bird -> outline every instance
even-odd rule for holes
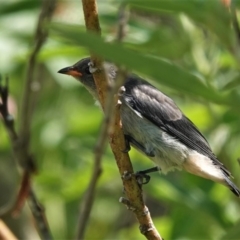
[[[163,93],[147,81],[139,76],[129,72],[126,77],[125,81],[119,92],[119,100],[121,101],[120,114],[122,129],[127,143],[141,152],[154,162],[155,167],[145,171],[139,171],[144,174],[159,170],[164,174],[174,170],[184,170],[192,174],[208,179],[226,186],[238,197],[240,197],[240,191],[236,185],[231,181],[232,176],[230,172],[219,160],[213,152],[208,142],[192,121],[185,116],[172,99]],[[96,87],[93,76],[93,72],[96,71],[90,58],[88,57],[82,59],[73,65],[59,70],[58,73],[70,75],[82,83],[94,98],[98,101],[98,96]],[[114,64],[108,63],[104,63],[104,67],[109,81],[112,82],[116,79],[117,72],[117,68]]]

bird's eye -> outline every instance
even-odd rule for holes
[[[88,66],[86,69],[85,67],[85,73],[87,74],[91,74]]]

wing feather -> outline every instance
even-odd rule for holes
[[[130,76],[125,84],[125,91],[123,95],[124,101],[132,108],[139,113],[144,117],[167,133],[181,142],[187,146],[191,149],[196,151],[208,157],[212,160],[214,164],[219,166],[223,170],[227,176],[231,175],[230,173],[217,158],[212,151],[207,141],[197,128],[181,111],[176,105],[173,100],[165,95],[153,86],[147,82],[135,76]]]

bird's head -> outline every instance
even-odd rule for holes
[[[68,67],[63,68],[58,71],[58,73],[74,76],[73,77],[76,79],[81,82],[94,97],[97,97],[97,94],[96,87],[92,73],[89,70],[89,68],[90,58],[85,58],[83,59],[82,59],[73,65]]]
[[[74,76],[73,77],[82,83],[85,87],[94,97],[94,98],[98,99],[98,96],[96,87],[92,73],[90,71],[90,66],[91,61],[89,57],[87,58],[82,59],[73,65],[68,67],[63,68],[58,71],[58,73]],[[109,84],[111,85],[112,81],[114,81],[116,77],[117,72],[117,68],[114,64],[110,63],[104,62],[103,67],[106,73],[106,76]]]

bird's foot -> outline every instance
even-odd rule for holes
[[[147,184],[150,181],[151,177],[147,174],[150,173],[155,172],[160,170],[160,168],[158,167],[155,167],[141,171],[139,171],[134,174],[139,185]]]
[[[143,171],[139,171],[135,173],[130,173],[126,171],[125,171],[122,176],[122,179],[126,180],[130,180],[133,177],[135,177],[139,186],[140,187],[145,184],[147,184],[150,180],[151,177],[148,175]]]
[[[97,72],[101,70],[93,65],[95,64],[91,61],[88,63],[89,68],[89,72],[92,74]]]
[[[140,187],[145,184],[146,184],[150,181],[151,177],[147,174],[150,173],[155,172],[160,170],[160,168],[158,167],[155,167],[148,169],[134,173],[133,174],[126,171],[122,176],[122,180],[123,179],[127,180],[134,176],[136,178],[137,182],[138,183]]]
[[[135,173],[134,172],[135,177],[137,181],[137,182],[140,186],[146,184],[150,181],[151,177],[145,173],[143,172],[145,171],[139,171]]]

